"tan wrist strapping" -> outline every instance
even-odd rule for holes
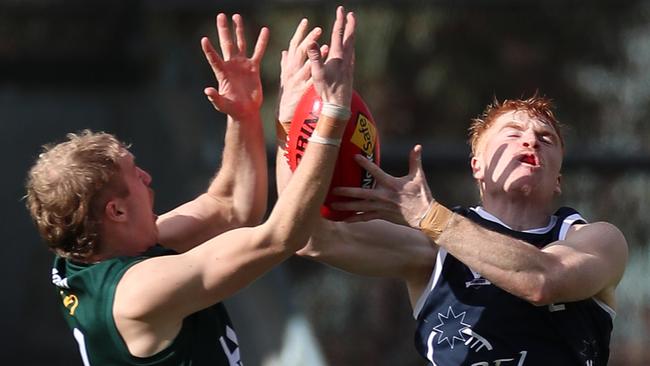
[[[419,229],[433,240],[436,241],[447,227],[453,215],[453,212],[444,206],[435,201],[434,201],[426,214],[419,223]]]

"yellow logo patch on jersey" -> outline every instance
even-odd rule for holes
[[[372,155],[374,148],[376,140],[376,129],[374,125],[370,122],[366,116],[359,112],[354,132],[351,138],[351,142],[360,148],[368,156]]]
[[[63,304],[69,311],[70,315],[74,316],[74,313],[77,307],[79,302],[77,297],[75,295],[71,294],[72,295],[63,296],[64,294],[62,291],[61,294],[63,297]]]

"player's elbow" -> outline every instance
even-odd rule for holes
[[[533,281],[533,284],[528,288],[526,293],[524,299],[533,305],[538,306],[543,306],[552,303],[551,298],[546,280],[542,278]]]
[[[266,238],[265,240],[273,251],[285,252],[290,253],[294,253],[306,245],[309,237],[308,234],[298,228],[291,225],[283,225],[282,223],[274,222],[272,220],[268,220],[259,227],[264,227],[263,231]]]
[[[559,292],[556,280],[553,275],[545,272],[541,272],[531,275],[530,279],[523,298],[530,303],[536,306],[543,306],[552,304],[557,302]]]
[[[233,204],[230,209],[229,221],[232,227],[236,228],[239,227],[250,227],[260,225],[263,221],[266,209],[266,202],[262,203],[254,203],[256,204],[242,206],[242,205]]]
[[[241,226],[255,226],[261,224],[263,221],[266,210],[266,203],[258,205],[253,207],[249,210],[238,215],[239,216],[238,220],[241,222]]]

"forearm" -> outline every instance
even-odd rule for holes
[[[243,121],[235,121],[229,117],[221,168],[210,184],[208,190],[196,198],[159,217],[158,221],[159,243],[178,252],[184,252],[230,229],[257,224],[263,215],[266,207],[267,185],[267,173],[264,142],[259,116],[256,112],[255,116]]]
[[[286,152],[284,148],[284,143],[280,144],[279,140],[276,150],[275,171],[277,193],[279,197],[283,191],[286,187],[290,179],[291,179],[292,173],[290,169],[285,156]]]
[[[283,243],[295,251],[307,242],[311,230],[320,216],[319,211],[328,189],[338,153],[339,147],[320,143],[310,142],[300,163],[278,200],[268,220],[265,224],[271,228],[271,234],[276,242]],[[316,129],[317,133],[321,136],[334,139],[340,139],[347,121],[338,121],[333,118],[321,114]],[[287,164],[278,160],[278,164]]]
[[[228,117],[221,168],[207,190],[207,194],[219,201],[228,208],[227,216],[234,226],[247,226],[254,225],[260,222],[266,210],[268,182],[266,160],[266,151],[261,121],[258,111],[245,120],[235,121],[232,117]]]
[[[533,303],[539,303],[543,299],[548,274],[553,271],[556,262],[552,256],[527,243],[516,239],[484,228],[457,214],[453,214],[446,227],[435,240],[438,245],[472,269],[477,272],[497,286],[514,295]]]
[[[385,277],[401,279],[407,286],[412,304],[414,304],[422,293],[432,273],[438,248],[420,231],[381,220],[350,224],[346,223],[321,220],[313,234],[307,246],[300,250],[297,254],[329,265],[350,273],[367,276]]]

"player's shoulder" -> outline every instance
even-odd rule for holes
[[[605,257],[612,259],[619,258],[623,266],[626,261],[628,254],[628,245],[624,235],[618,227],[611,223],[604,221],[596,221],[596,222],[573,225],[568,232],[566,238],[566,243],[570,243],[573,246],[585,249],[593,253],[599,253]]]
[[[578,233],[585,235],[591,235],[603,237],[605,239],[613,240],[619,242],[626,242],[623,232],[614,224],[606,221],[596,221],[588,223],[586,222],[573,225],[569,231],[568,235],[574,235]]]

